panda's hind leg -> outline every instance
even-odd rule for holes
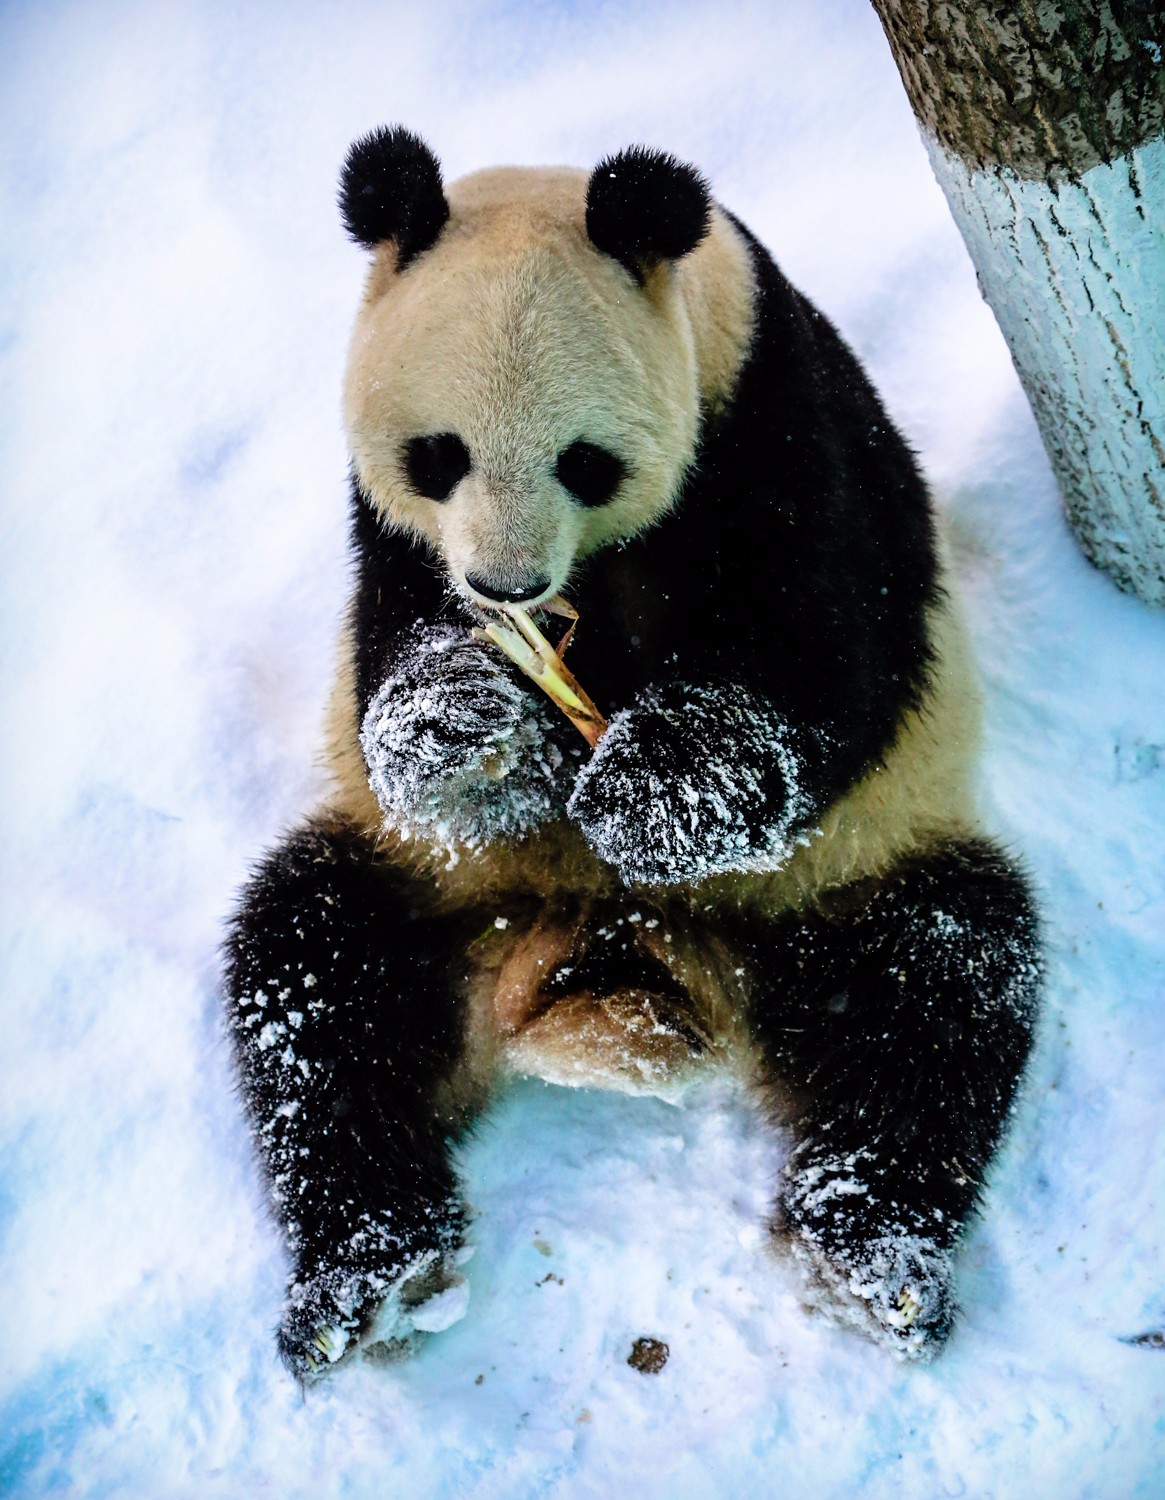
[[[1024,879],[1002,853],[984,841],[965,841],[905,861],[878,883],[846,890],[829,912],[798,916],[749,937],[756,982],[750,1025],[767,1064],[793,1101],[795,1141],[784,1171],[776,1219],[820,1299],[907,1358],[930,1357],[948,1333],[954,1309],[950,1285],[951,1257],[1006,1124],[1031,1041],[1039,969],[1036,913]]]
[[[448,1282],[450,1261],[463,1233],[463,1211],[450,1158],[450,1142],[467,1124],[475,1090],[468,1008],[453,970],[466,945],[454,919],[425,913],[425,890],[410,876],[377,860],[370,840],[346,827],[314,822],[292,835],[261,865],[243,893],[225,946],[228,1016],[243,1095],[293,1262],[278,1344],[286,1364],[300,1378],[312,1377],[348,1352],[376,1318],[377,1338],[409,1335],[407,1307]]]

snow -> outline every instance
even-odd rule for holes
[[[413,1326],[422,1332],[435,1333],[443,1332],[464,1317],[469,1310],[470,1292],[469,1282],[461,1279],[432,1296],[411,1311],[410,1316]]]
[[[1162,1221],[1165,1168],[1165,617],[1120,594],[1081,559],[1066,529],[1033,423],[930,168],[872,10],[840,0],[724,5],[239,7],[177,3],[8,7],[0,50],[0,465],[4,507],[4,1043],[0,1053],[0,1238],[7,1313],[0,1373],[0,1493],[102,1497],[665,1496],[1155,1497],[1165,1490],[1165,1357],[1149,1335],[1165,1327]],[[796,1267],[768,1252],[762,1230],[783,1148],[741,1086],[716,1075],[677,1110],[661,1101],[524,1083],[505,1093],[461,1155],[473,1222],[466,1313],[405,1363],[343,1365],[304,1400],[273,1355],[284,1273],[231,1078],[214,989],[222,918],[249,863],[312,799],[334,635],[346,593],[340,372],[363,259],[338,231],[334,179],[348,142],[375,122],[400,119],[429,137],[452,175],[500,160],[588,162],[637,138],[691,158],[861,352],[949,510],[988,700],[984,803],[1033,872],[1044,901],[1050,969],[1038,1053],[983,1215],[955,1267],[964,1318],[938,1362],[913,1368],[804,1309]],[[655,1375],[627,1364],[637,1339],[665,1342],[670,1357]]]

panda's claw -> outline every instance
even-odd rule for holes
[[[920,1300],[915,1294],[915,1289],[909,1286],[905,1286],[900,1293],[896,1305],[900,1315],[900,1327],[909,1328],[920,1312],[922,1304]]]
[[[326,1325],[322,1325],[314,1330],[311,1341],[329,1363],[334,1363],[341,1357],[350,1341],[346,1329]]]
[[[278,1344],[282,1360],[289,1372],[305,1386],[312,1385],[350,1355],[357,1345],[357,1323],[347,1324],[325,1316],[318,1321],[304,1316],[304,1309],[293,1307],[287,1310],[279,1331]]]

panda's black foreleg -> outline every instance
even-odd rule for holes
[[[325,1367],[352,1347],[375,1313],[387,1336],[409,1331],[402,1304],[425,1283],[432,1287],[462,1235],[463,1212],[450,1159],[450,1141],[465,1125],[468,1111],[466,1015],[450,967],[465,949],[450,921],[422,914],[422,888],[375,860],[370,843],[351,830],[315,824],[295,833],[267,859],[244,890],[226,946],[228,1015],[245,1103],[294,1263],[278,1343],[288,1367],[301,1378]]]
[[[965,842],[904,862],[874,888],[846,892],[843,909],[799,918],[752,939],[753,956],[760,982],[751,1025],[769,1065],[794,1098],[796,1141],[784,1170],[777,1220],[812,1281],[841,1312],[909,1357],[928,1357],[948,1333],[954,1308],[950,1285],[951,1256],[1005,1127],[1031,1041],[1039,973],[1037,918],[1024,879],[1001,853],[985,842]]]

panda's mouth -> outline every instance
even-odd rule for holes
[[[552,590],[552,579],[548,576],[541,576],[524,585],[513,587],[501,587],[476,574],[466,573],[465,584],[475,596],[477,602],[483,602],[487,608],[521,605],[532,607],[538,603],[544,603]]]

